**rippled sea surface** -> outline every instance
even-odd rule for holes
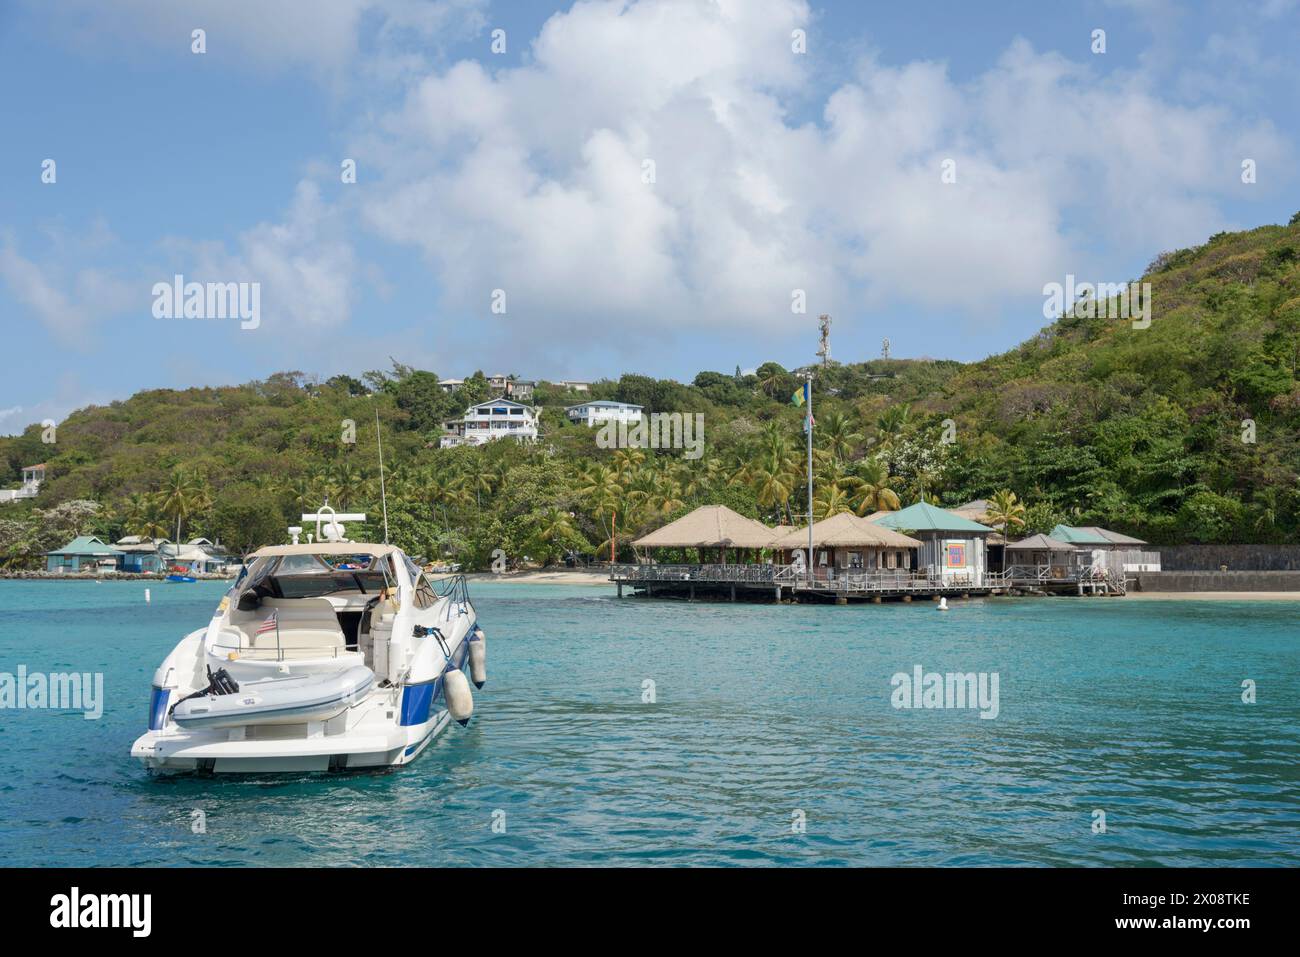
[[[1300,865],[1300,603],[1159,602],[1130,599],[997,599],[956,602],[946,615],[929,605],[778,606],[614,599],[611,588],[480,584],[471,588],[489,641],[489,677],[468,730],[453,726],[405,770],[361,775],[239,778],[151,777],[127,756],[132,741],[145,727],[151,672],[183,633],[205,623],[225,586],[153,584],[148,606],[140,583],[0,582],[0,670],[103,672],[106,698],[102,720],[60,711],[0,710],[0,840],[4,863],[22,865],[1068,865]],[[891,707],[892,675],[924,671],[998,673],[999,715],[988,721],[972,710],[904,710]],[[1241,702],[1245,679],[1256,682],[1257,703]],[[192,833],[196,810],[206,818],[206,833]],[[1105,813],[1106,833],[1094,833],[1097,810]]]

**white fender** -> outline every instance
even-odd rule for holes
[[[469,659],[471,676],[476,688],[482,689],[487,679],[486,668],[486,640],[482,629],[476,627],[470,636],[469,649]]]
[[[450,667],[443,675],[443,692],[448,711],[455,720],[463,726],[467,725],[473,712],[473,699],[468,680],[461,670]]]

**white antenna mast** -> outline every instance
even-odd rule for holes
[[[381,486],[381,499],[384,529],[384,544],[388,544],[388,525],[386,505],[386,495],[384,471],[382,452],[382,440],[377,405],[374,408],[378,449]]]

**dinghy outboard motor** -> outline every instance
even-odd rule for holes
[[[221,696],[239,693],[239,686],[229,674],[225,668],[219,668],[214,676],[210,664],[206,669],[209,682],[207,688],[192,693],[180,699],[174,703],[168,713],[170,717],[175,711],[177,706],[186,701],[196,698],[208,696]]]

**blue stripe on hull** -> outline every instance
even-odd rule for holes
[[[443,679],[441,675],[434,680],[419,684],[409,684],[404,686],[402,695],[400,725],[405,726],[421,725],[428,721],[434,707],[443,698]],[[452,666],[462,669],[465,667],[469,654],[468,641],[463,639],[458,649],[452,656]]]
[[[166,689],[154,687],[151,693],[149,716],[149,730],[155,731],[162,730],[165,722],[170,691]]]
[[[405,686],[402,693],[400,726],[408,726],[424,724],[428,719],[431,706],[435,696],[435,687],[439,682],[434,681],[421,684]]]

